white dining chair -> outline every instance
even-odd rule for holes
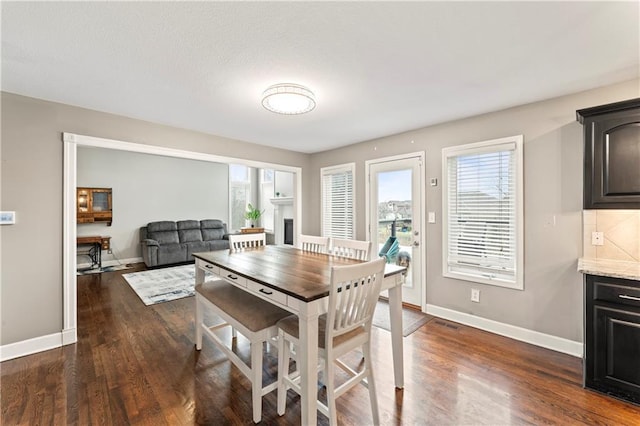
[[[364,261],[369,260],[369,253],[371,249],[371,241],[365,241],[346,239],[331,238],[331,254],[335,255],[335,256],[351,258]]]
[[[266,245],[266,233],[248,233],[246,234],[233,234],[229,235],[230,249],[234,251],[241,250],[246,248],[250,248],[262,246]]]
[[[298,240],[300,248],[304,251],[319,253],[327,253],[329,246],[329,237],[324,237],[308,235],[300,234]]]
[[[327,398],[327,405],[318,400],[318,410],[329,418],[331,425],[337,425],[336,399],[345,392],[360,382],[368,388],[373,418],[372,424],[379,425],[379,415],[372,367],[371,330],[373,316],[384,275],[385,259],[380,258],[372,261],[353,265],[331,267],[331,285],[328,304],[328,313],[319,317],[319,355],[322,359]],[[286,395],[289,388],[293,389],[300,395],[300,376],[298,372],[289,373],[289,353],[291,344],[296,345],[299,354],[304,353],[299,346],[299,323],[297,315],[291,315],[278,322],[279,349],[278,370],[278,394],[277,409],[279,415],[284,415],[286,408]],[[363,368],[359,371],[355,371],[339,359],[355,349],[361,349],[365,355]],[[339,386],[335,387],[335,369],[336,365],[351,377]]]

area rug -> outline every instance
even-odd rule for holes
[[[406,337],[421,327],[435,317],[416,310],[408,308],[403,308],[402,312],[403,328],[403,336]],[[387,300],[379,299],[374,314],[373,325],[380,328],[390,331],[390,326],[389,305]]]
[[[123,276],[127,282],[140,298],[146,306],[174,300],[194,295],[195,293],[195,266],[192,264],[173,267],[143,271],[125,274]],[[205,281],[213,279],[213,275],[206,275]]]
[[[77,275],[82,275],[97,274],[105,272],[111,272],[121,270],[131,269],[131,265],[115,265],[111,266],[107,266],[100,268],[87,269],[83,269],[77,270]]]

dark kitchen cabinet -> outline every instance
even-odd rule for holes
[[[584,209],[640,209],[640,98],[616,103],[583,109],[576,111],[577,119],[584,127]]]
[[[640,281],[589,275],[585,275],[585,339],[584,386],[640,405]]]

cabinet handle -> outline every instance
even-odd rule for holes
[[[628,300],[639,301],[640,303],[640,297],[637,297],[625,295],[619,295],[619,298],[628,299]]]
[[[227,277],[234,280],[237,280],[237,277],[233,275],[229,274],[228,273]]]
[[[259,292],[263,293],[267,295],[271,295],[274,293],[271,291],[267,291],[262,288],[258,290],[260,291]]]
[[[211,269],[214,267],[211,265],[207,265],[209,264],[205,265],[206,268]]]

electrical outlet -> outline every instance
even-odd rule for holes
[[[481,290],[472,288],[471,291],[471,301],[474,302],[479,303],[480,301],[480,291]]]
[[[592,232],[592,240],[591,244],[595,246],[600,246],[604,245],[604,237],[603,232]]]

